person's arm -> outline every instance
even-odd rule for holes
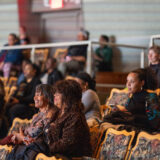
[[[84,106],[84,112],[86,113],[91,110],[93,109],[91,108],[93,108],[95,103],[97,102],[95,101],[99,101],[98,98],[99,97],[94,94],[97,94],[90,90],[87,90],[86,93],[83,94],[82,98],[82,102]]]
[[[83,56],[71,56],[72,60],[80,61],[81,62],[85,62],[86,60],[87,59]]]

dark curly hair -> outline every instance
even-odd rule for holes
[[[65,111],[70,111],[68,110],[77,111],[81,111],[83,110],[83,106],[81,102],[82,94],[82,90],[80,86],[76,81],[72,80],[60,80],[62,81],[58,81],[54,86],[54,93],[58,93],[62,94],[62,104],[65,104],[66,106]]]
[[[132,73],[136,73],[138,75],[138,79],[141,81],[145,80],[144,81],[144,84],[143,89],[148,89],[153,90],[157,89],[158,85],[158,82],[155,74],[151,68],[147,67],[148,68],[141,69],[137,69],[131,72]]]
[[[54,88],[50,85],[46,84],[40,84],[36,86],[36,91],[34,92],[39,92],[48,100],[49,108],[54,107],[53,94],[54,94],[53,89]]]

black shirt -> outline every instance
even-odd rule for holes
[[[126,109],[134,115],[145,115],[146,111],[145,113],[146,108],[145,110],[146,99],[148,94],[146,91],[142,90],[141,92],[134,93],[130,100],[129,101],[128,105],[126,105]]]
[[[71,46],[68,48],[68,52],[67,56],[82,56],[86,58],[87,56],[87,46],[89,45],[79,45],[75,46]]]
[[[33,97],[34,98],[36,86],[41,83],[39,79],[40,78],[34,77],[28,84],[26,80],[26,79],[20,83],[20,84],[14,96],[14,97],[19,98],[17,99],[21,102],[19,103],[25,104],[29,104],[34,102],[34,101]]]

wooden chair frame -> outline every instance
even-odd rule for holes
[[[134,152],[137,147],[139,143],[140,138],[144,137],[145,138],[149,140],[153,140],[156,139],[160,141],[160,134],[152,135],[148,133],[142,131],[142,132],[139,133],[137,138],[135,146],[132,148],[130,154],[128,155],[128,159],[130,160],[133,152]]]
[[[122,135],[122,134],[126,136],[131,136],[131,139],[129,141],[128,148],[127,146],[126,154],[124,159],[127,160],[128,154],[129,149],[131,148],[131,144],[135,135],[135,131],[127,132],[126,130],[118,131],[112,128],[109,128],[106,133],[105,136],[105,137],[99,148],[97,155],[97,157],[95,158],[99,159],[99,156],[101,148],[103,144],[107,139],[108,134],[111,133],[117,135]]]

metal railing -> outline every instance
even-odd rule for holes
[[[76,41],[72,42],[65,42],[51,43],[39,44],[23,45],[8,46],[0,47],[0,50],[4,50],[21,49],[31,49],[31,59],[33,63],[34,61],[34,53],[36,48],[48,48],[59,47],[79,45],[88,45],[87,56],[86,68],[86,72],[90,74],[92,73],[92,45],[95,44],[99,44],[99,42],[97,41]],[[147,49],[147,47],[141,46],[127,45],[123,44],[109,43],[102,43],[104,44],[116,47],[121,47],[130,48],[139,49],[141,50],[140,57],[140,67],[143,68],[144,68],[145,50]]]
[[[152,35],[150,38],[149,48],[150,47],[154,45],[154,40],[156,39],[160,39],[160,35]]]

